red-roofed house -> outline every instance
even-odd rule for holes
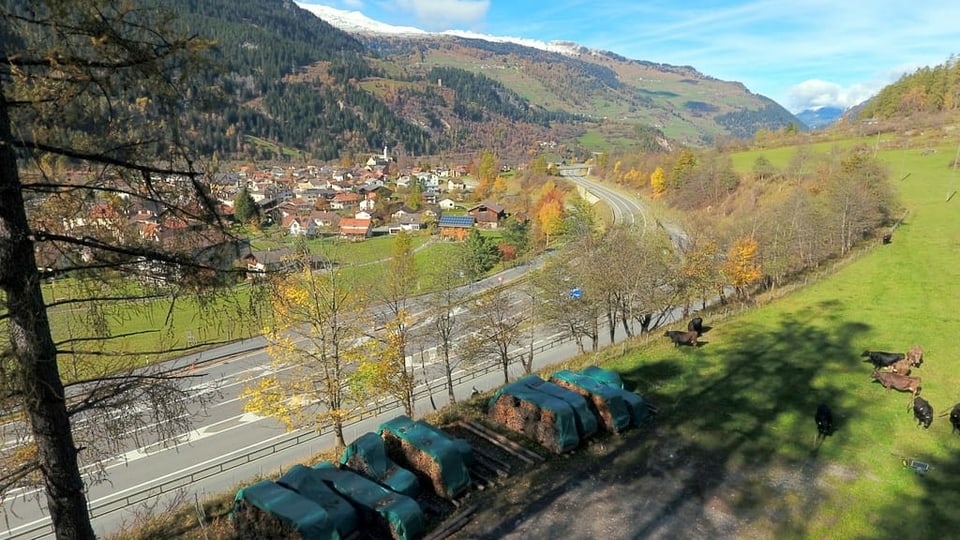
[[[356,206],[360,202],[360,197],[357,193],[349,192],[339,192],[334,197],[330,204],[331,209],[340,210]]]
[[[371,219],[344,218],[340,220],[339,231],[341,237],[352,240],[362,240],[370,236],[372,232]]]

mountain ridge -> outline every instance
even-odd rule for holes
[[[718,138],[750,138],[760,129],[775,131],[800,122],[784,108],[769,98],[752,93],[741,82],[723,81],[701,73],[691,66],[677,66],[627,58],[605,51],[574,54],[531,48],[508,41],[493,42],[439,34],[422,36],[375,34],[356,34],[357,38],[380,57],[406,66],[407,76],[424,66],[451,66],[487,76],[515,91],[536,105],[582,115],[602,125],[592,126],[586,130],[617,131],[621,134],[607,132],[605,140],[623,139],[623,128],[630,130],[638,126],[659,130],[682,144],[701,146],[711,144]]]
[[[797,121],[785,109],[736,82],[717,80],[690,67],[627,59],[613,52],[592,50],[569,42],[534,43],[516,39],[492,41],[469,32],[456,35],[356,35],[342,31],[290,0],[168,0],[163,9],[177,13],[177,29],[211,40],[214,69],[204,70],[190,81],[192,95],[215,91],[205,111],[185,111],[181,120],[198,152],[224,159],[306,159],[333,160],[390,147],[392,155],[411,157],[477,153],[489,149],[506,159],[526,159],[543,148],[559,148],[560,157],[588,157],[592,152],[623,148],[660,151],[678,144],[704,146],[720,138],[749,138],[760,129],[777,130]]]
[[[820,129],[834,124],[846,114],[849,109],[831,106],[821,106],[804,110],[794,115],[807,126],[813,129]]]

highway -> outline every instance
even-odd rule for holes
[[[183,381],[193,392],[206,393],[215,400],[207,409],[192,411],[192,429],[171,440],[153,441],[147,433],[127,433],[127,450],[104,464],[105,481],[91,482],[99,473],[95,467],[88,470],[88,499],[97,535],[116,532],[130,526],[148,507],[153,513],[215,493],[230,491],[258,476],[275,474],[292,464],[307,461],[318,452],[333,447],[333,435],[306,429],[288,433],[277,420],[244,412],[239,393],[246,386],[271,373],[271,359],[264,349],[265,339],[255,338],[177,360],[168,367],[180,368],[196,376]],[[52,538],[42,493],[35,491],[5,493],[3,503],[10,512],[0,538]],[[604,200],[623,223],[651,226],[641,203],[579,176],[567,176]],[[448,404],[438,355],[427,353],[427,371],[417,373],[420,382],[417,415]],[[579,353],[574,341],[558,342],[560,335],[543,329],[534,336],[534,348],[544,348],[533,357],[535,370],[572,357]],[[476,377],[460,370],[455,392],[458,399],[468,398],[474,387],[484,390],[495,388],[504,382],[499,365],[492,365]],[[369,431],[375,431],[382,422],[403,411],[387,400],[370,416],[348,426],[345,431],[347,442]],[[518,266],[470,285],[474,291],[518,282],[530,266]],[[519,310],[523,293],[518,290],[510,293]],[[529,342],[516,348],[516,354],[529,352],[530,346]],[[511,366],[511,377],[520,376],[520,365]],[[90,418],[78,422],[74,429],[83,430],[84,421],[97,421]],[[602,344],[608,344],[607,332],[602,332]],[[427,386],[431,389],[432,399],[427,396]],[[418,350],[415,365],[420,363]]]
[[[583,168],[578,166],[561,167],[560,172],[561,176],[585,189],[606,203],[613,214],[614,223],[631,226],[640,224],[645,231],[651,224],[652,220],[648,220],[646,208],[634,197],[627,196],[612,188],[591,180],[582,175]]]

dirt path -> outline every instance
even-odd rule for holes
[[[800,516],[816,502],[824,482],[842,481],[846,472],[818,470],[819,464],[813,459],[800,467],[772,467],[762,470],[728,470],[725,457],[692,451],[647,429],[631,431],[621,437],[608,437],[567,456],[552,457],[545,463],[508,479],[492,490],[473,494],[471,502],[478,502],[480,508],[468,524],[451,538],[460,540],[467,539],[729,539],[776,538],[782,524]]]

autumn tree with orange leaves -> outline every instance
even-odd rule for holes
[[[532,208],[532,213],[535,217],[535,223],[537,230],[545,239],[545,244],[549,244],[550,237],[559,234],[562,229],[564,214],[564,205],[565,193],[551,180],[547,180],[536,193],[536,200]]]
[[[727,260],[723,267],[725,275],[740,297],[748,297],[747,287],[756,282],[762,277],[762,272],[759,254],[759,243],[752,237],[742,237],[734,241],[727,254]]]

